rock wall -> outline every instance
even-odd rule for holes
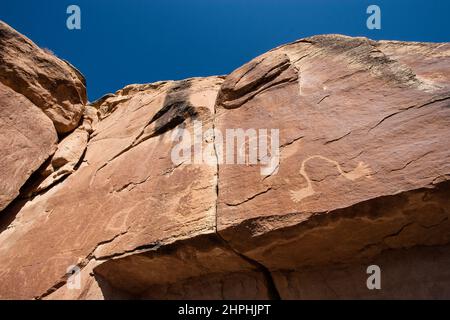
[[[87,106],[84,78],[74,67],[43,51],[4,23],[0,23],[0,139],[2,154],[0,172],[0,299],[243,299],[450,298],[449,264],[450,254],[450,150],[450,45],[371,40],[334,35],[315,36],[275,48],[227,75],[128,86]],[[224,153],[230,141],[222,139],[227,129],[279,130],[279,160],[269,170],[260,164],[229,162]],[[201,148],[205,162],[188,159],[174,163],[171,156],[180,132],[196,132],[199,122],[209,135],[193,138],[191,151]],[[375,263],[382,269],[382,290],[368,290],[366,267]],[[72,272],[76,271],[79,282],[74,288]]]

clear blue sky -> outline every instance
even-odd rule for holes
[[[91,101],[131,83],[144,83],[170,79],[182,79],[187,77],[226,74],[258,55],[278,45],[311,35],[329,33],[338,33],[355,36],[366,36],[373,39],[387,39],[444,42],[450,41],[450,0],[295,0],[128,0],[3,0],[0,7],[0,18],[30,38],[40,46],[51,49],[57,56],[69,60],[85,75],[88,83],[88,94]],[[69,4],[79,5],[81,9],[82,29],[78,31],[69,31],[66,27],[66,9]],[[366,26],[366,7],[371,4],[379,4],[382,14],[382,30],[369,30]]]

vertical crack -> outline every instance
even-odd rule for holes
[[[279,292],[276,286],[275,282],[269,269],[259,262],[241,253],[232,247],[230,243],[223,238],[219,232],[218,227],[218,211],[219,189],[219,159],[217,150],[216,145],[216,137],[215,133],[216,127],[217,103],[217,99],[214,105],[214,109],[212,125],[213,133],[213,144],[214,153],[216,157],[216,189],[215,212],[215,233],[223,245],[228,249],[247,262],[251,265],[263,275],[265,282],[269,299],[274,300],[281,300]]]
[[[272,300],[281,300],[281,298],[277,288],[275,282],[269,269],[259,262],[241,253],[236,250],[221,236],[219,232],[216,232],[218,239],[222,242],[225,247],[250,264],[263,275],[265,282],[269,299]]]

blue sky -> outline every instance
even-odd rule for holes
[[[71,62],[86,76],[88,84],[88,94],[91,101],[132,83],[146,83],[161,80],[185,78],[229,73],[254,57],[278,45],[311,35],[329,33],[339,33],[354,36],[366,36],[373,39],[386,39],[441,42],[450,41],[450,0],[370,0],[240,0],[89,0],[3,0],[0,10],[0,18],[30,38],[40,46],[48,48],[58,56]],[[369,30],[366,26],[366,9],[371,3],[380,6],[382,15],[382,30]],[[81,30],[70,31],[66,27],[66,10],[69,4],[77,4],[81,9]]]

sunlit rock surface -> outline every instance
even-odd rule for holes
[[[0,299],[243,299],[450,298],[449,268],[450,252],[450,45],[372,40],[335,35],[315,36],[273,49],[227,75],[128,86],[87,106],[83,77],[74,68],[56,58],[45,55],[27,39],[2,23],[0,30],[0,125],[2,154],[0,232]],[[261,170],[262,164],[227,164],[219,150],[219,133],[236,129],[279,130],[279,158],[272,170]],[[171,156],[178,131],[193,132],[200,121],[204,132],[214,133],[191,141],[193,150],[201,145],[208,162],[184,161],[175,164]],[[382,290],[368,290],[366,268],[374,263],[382,269]],[[10,58],[24,46],[31,48],[17,67]],[[50,75],[45,82],[34,74]],[[80,271],[75,280],[71,270]]]

